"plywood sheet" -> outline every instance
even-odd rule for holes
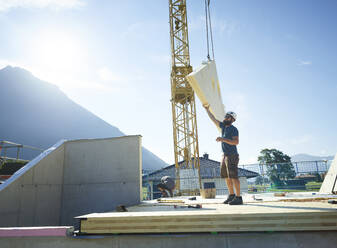
[[[337,210],[332,205],[325,202],[270,202],[266,203],[250,203],[239,206],[231,206],[223,204],[205,204],[202,209],[178,208],[174,208],[173,205],[165,205],[163,204],[150,206],[146,205],[138,207],[141,211],[120,213],[99,213],[81,216],[81,232],[89,234],[120,233],[159,233],[214,232],[281,231],[329,230],[337,230]],[[133,211],[133,207],[128,210]]]
[[[213,60],[211,61],[203,62],[201,66],[187,76],[185,77],[193,89],[200,100],[202,104],[210,104],[210,110],[213,114],[217,120],[222,121],[225,115],[225,107],[222,100],[219,81],[218,78],[215,61]]]
[[[336,154],[332,163],[325,177],[321,187],[319,193],[324,194],[330,194],[337,191],[337,180],[336,182],[337,174],[337,154]]]

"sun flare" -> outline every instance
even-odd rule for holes
[[[60,32],[46,32],[41,34],[34,39],[33,45],[31,50],[34,63],[34,67],[38,70],[38,74],[44,79],[60,86],[64,86],[69,83],[76,73],[79,73],[82,66],[86,61],[86,54],[79,39],[70,33]]]

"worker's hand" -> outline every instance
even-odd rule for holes
[[[224,139],[221,137],[217,137],[216,140],[218,142],[224,142]]]
[[[207,104],[203,104],[203,106],[207,111],[209,109],[210,105],[211,104],[205,103]]]

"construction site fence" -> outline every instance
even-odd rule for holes
[[[257,194],[255,193],[282,192],[300,192],[307,191],[318,192],[326,174],[332,162],[331,160],[317,160],[315,161],[307,161],[280,163],[260,164],[253,164],[239,165],[238,167],[242,169],[239,174],[242,192]],[[166,175],[160,174],[156,175],[156,171],[143,171],[143,200],[149,200],[159,198],[161,197],[161,193],[156,185],[161,182],[161,177]],[[215,168],[200,168],[201,180],[201,187],[206,182],[214,182],[217,195],[225,195],[229,193],[224,179],[220,175],[220,166]],[[195,192],[195,182],[199,180],[198,178],[180,178],[180,181],[191,181],[191,192]],[[173,179],[176,181],[176,177],[170,177]],[[177,194],[180,193],[176,191],[173,193]]]

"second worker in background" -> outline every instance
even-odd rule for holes
[[[243,204],[242,198],[240,194],[240,182],[238,178],[238,171],[239,155],[236,147],[239,143],[239,136],[238,129],[231,123],[235,122],[237,117],[235,113],[230,111],[226,113],[225,118],[222,122],[216,119],[209,109],[209,104],[203,105],[207,112],[211,120],[220,128],[222,132],[222,136],[215,139],[222,144],[223,156],[221,163],[221,177],[225,179],[229,192],[228,198],[224,202],[225,204],[234,205],[239,205]],[[235,193],[233,192],[235,187]]]

